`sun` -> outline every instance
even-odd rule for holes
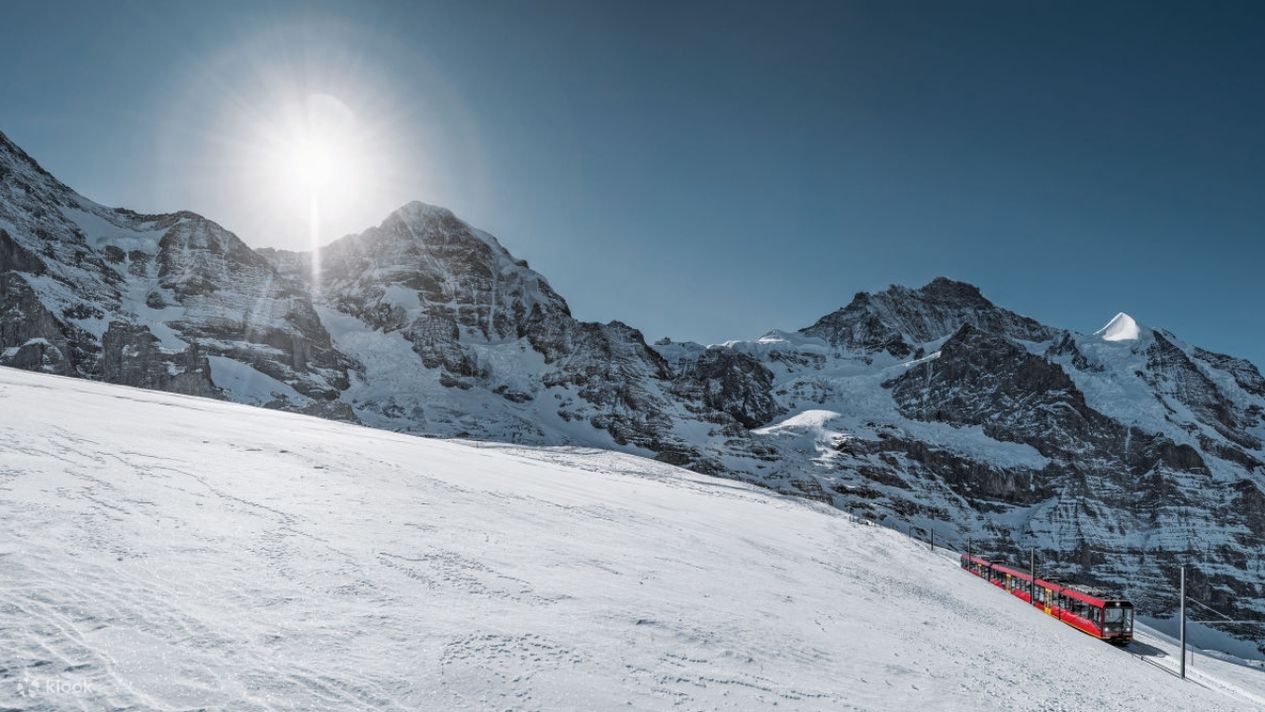
[[[327,93],[310,93],[300,100],[288,102],[271,118],[256,124],[255,151],[259,188],[269,195],[268,203],[306,223],[308,248],[311,252],[313,274],[319,274],[319,247],[330,238],[323,219],[332,214],[337,215],[369,188],[365,168],[367,155],[371,153],[367,137],[355,112],[339,98]]]
[[[454,182],[453,174],[435,170],[442,157],[459,156],[457,179],[483,187],[482,153],[460,94],[414,47],[394,44],[376,33],[363,34],[358,27],[309,18],[290,23],[268,24],[188,68],[171,99],[157,135],[156,161],[162,198],[171,205],[218,216],[249,245],[308,252],[379,223],[392,211],[413,199],[439,200]]]
[[[361,139],[356,115],[344,102],[329,94],[309,94],[299,105],[287,107],[277,125],[277,149],[274,153],[275,172],[285,189],[294,186],[309,193],[308,197],[327,202],[339,188],[347,188],[358,175]]]
[[[321,136],[313,136],[296,140],[288,147],[283,170],[289,173],[291,179],[297,184],[305,186],[309,191],[319,193],[335,179],[338,161],[334,158],[338,148],[329,138]]]

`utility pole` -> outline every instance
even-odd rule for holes
[[[935,547],[934,534],[934,529],[929,529],[929,538],[930,550],[934,552]]]
[[[1183,564],[1180,573],[1180,648],[1181,652],[1180,675],[1182,679],[1186,679],[1186,568]]]

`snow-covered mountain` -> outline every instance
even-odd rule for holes
[[[0,364],[298,411],[404,432],[536,445],[580,445],[620,450],[814,499],[890,526],[932,529],[940,540],[1012,556],[1035,546],[1046,572],[1123,589],[1153,616],[1172,613],[1178,562],[1190,563],[1192,592],[1236,618],[1265,620],[1265,570],[1257,555],[1265,538],[1265,381],[1253,363],[1204,350],[1120,314],[1095,335],[1047,326],[992,304],[976,287],[947,279],[865,295],[804,329],[714,346],[666,341],[649,345],[628,325],[581,322],[539,273],[445,209],[413,202],[378,225],[310,254],[250,249],[229,232],[193,213],[148,216],[102,207],[74,193],[0,136]],[[1234,631],[1252,640],[1265,639],[1265,625],[1239,624]]]
[[[150,216],[103,207],[73,192],[0,134],[0,349],[0,364],[191,394],[224,397],[250,403],[274,403],[338,414],[335,404],[348,385],[347,360],[331,348],[329,337],[302,288],[280,277],[269,262],[216,223],[189,212]]]
[[[848,307],[795,334],[774,333],[753,342],[732,342],[724,347],[755,355],[774,372],[773,394],[789,417],[752,434],[777,443],[779,457],[756,476],[786,491],[815,492],[834,505],[900,527],[911,521],[962,547],[972,537],[976,547],[1016,557],[1035,547],[1044,570],[1126,591],[1155,616],[1173,611],[1179,563],[1190,563],[1193,595],[1239,619],[1258,619],[1265,610],[1258,553],[1265,542],[1265,451],[1265,396],[1259,371],[1249,362],[1191,347],[1170,333],[1141,326],[1122,314],[1100,333],[1087,335],[1044,326],[995,306],[969,285],[939,279],[918,290],[896,287],[877,295],[859,295]],[[1260,626],[1230,627],[1250,640],[1261,641]]]
[[[354,360],[350,386],[342,395],[362,423],[406,431],[531,443],[576,443],[628,449],[680,462],[699,462],[692,432],[716,422],[737,427],[734,417],[707,404],[707,374],[694,379],[674,373],[638,332],[622,323],[596,324],[574,320],[567,304],[538,273],[504,249],[495,238],[464,223],[446,209],[413,202],[394,212],[380,225],[321,248],[317,268],[312,255],[261,249],[285,279],[304,286],[339,352]]]
[[[1056,710],[1239,712],[1265,704],[1265,672],[1199,653],[1192,684],[1175,678],[1175,645],[1142,628],[1132,651],[1115,649],[1027,607],[1000,589],[961,571],[952,557],[823,505],[609,451],[431,440],[242,405],[0,368],[0,403],[23,418],[0,418],[0,703],[5,710],[615,710]]]

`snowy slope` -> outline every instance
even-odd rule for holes
[[[836,510],[611,451],[538,449],[432,440],[229,403],[0,368],[0,707],[19,709],[490,709],[1121,710],[1243,710],[1265,686],[1245,672],[1231,686],[1193,685],[1025,608],[1007,595],[890,530],[860,524]]]

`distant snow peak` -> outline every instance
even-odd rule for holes
[[[1136,321],[1126,313],[1120,312],[1114,317],[1101,329],[1094,333],[1106,341],[1129,341],[1138,340],[1140,333],[1140,328]]]

